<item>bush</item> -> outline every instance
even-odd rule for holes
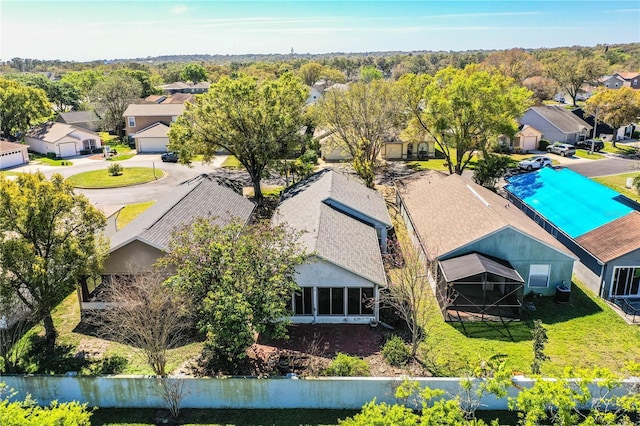
[[[390,339],[389,338],[383,347],[382,353],[387,363],[393,366],[399,367],[405,365],[408,361],[410,357],[410,351],[406,344],[399,336],[393,335]]]
[[[329,376],[340,376],[344,377],[363,376],[370,376],[370,367],[366,361],[357,357],[350,356],[339,352],[336,357],[331,362],[324,372],[324,375]]]
[[[118,176],[122,174],[123,173],[123,169],[121,165],[118,163],[113,163],[108,167],[108,171],[111,176]]]
[[[103,147],[98,147],[100,148],[93,148],[91,152],[95,154],[102,153],[103,153]]]
[[[546,151],[546,150],[549,144],[550,146],[550,141],[542,139],[541,139],[539,143],[538,150],[542,151]]]
[[[47,152],[46,155],[46,157],[53,160],[57,158],[57,154],[54,152]]]
[[[91,153],[91,151],[90,150],[86,150],[82,149],[84,150],[80,150],[80,155],[87,155]]]

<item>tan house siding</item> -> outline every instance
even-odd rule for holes
[[[135,240],[130,243],[111,253],[110,254],[104,265],[104,275],[121,274],[130,274],[134,271],[137,273],[147,272],[151,270],[152,265],[161,257],[166,253],[137,240]]]
[[[138,117],[133,117],[135,121],[135,127],[129,126],[130,122],[129,117],[125,117],[125,134],[129,136],[144,129],[152,124],[158,122],[162,122],[168,125],[174,121],[178,117],[172,116],[136,116]]]

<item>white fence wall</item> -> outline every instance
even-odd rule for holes
[[[399,378],[326,378],[304,379],[258,379],[238,378],[216,379],[171,378],[184,384],[184,395],[181,408],[242,408],[246,409],[289,408],[311,408],[358,409],[374,398],[379,402],[396,403],[394,396],[396,387],[403,381]],[[76,401],[97,407],[154,408],[164,407],[159,379],[152,377],[126,376],[77,377],[59,376],[1,376],[0,381],[19,392],[16,398],[22,399],[28,393],[40,403],[44,405],[56,400],[61,402]],[[460,394],[459,378],[415,378],[424,387],[445,390],[452,398]],[[482,398],[480,409],[507,410],[507,398],[497,399],[491,394]],[[532,380],[521,377],[514,377],[514,386],[509,389],[509,396],[516,396],[519,388],[531,387]],[[625,393],[635,381],[626,383],[617,393]]]

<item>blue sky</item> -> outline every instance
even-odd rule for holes
[[[97,59],[131,58],[173,54],[225,54],[270,53],[305,53],[440,50],[504,49],[515,47],[529,48],[640,42],[640,1],[531,0],[511,1],[306,1],[111,1],[107,0],[49,1],[0,0],[0,60],[7,60],[13,57],[85,61]]]

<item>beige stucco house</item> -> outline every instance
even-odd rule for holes
[[[26,133],[24,139],[30,150],[41,154],[54,153],[59,157],[64,158],[78,155],[83,151],[91,150],[102,147],[102,142],[98,134],[92,131],[67,124],[56,122],[47,122],[31,129]]]
[[[172,232],[191,224],[199,217],[210,217],[218,224],[222,226],[234,220],[250,223],[255,205],[241,194],[241,186],[232,186],[228,180],[221,180],[206,174],[181,184],[122,229],[110,236],[109,256],[105,262],[102,278],[102,282],[108,282],[115,277],[149,273],[158,259],[168,252]],[[106,305],[99,298],[99,291],[90,292],[84,285],[80,292],[82,309],[101,309]]]

